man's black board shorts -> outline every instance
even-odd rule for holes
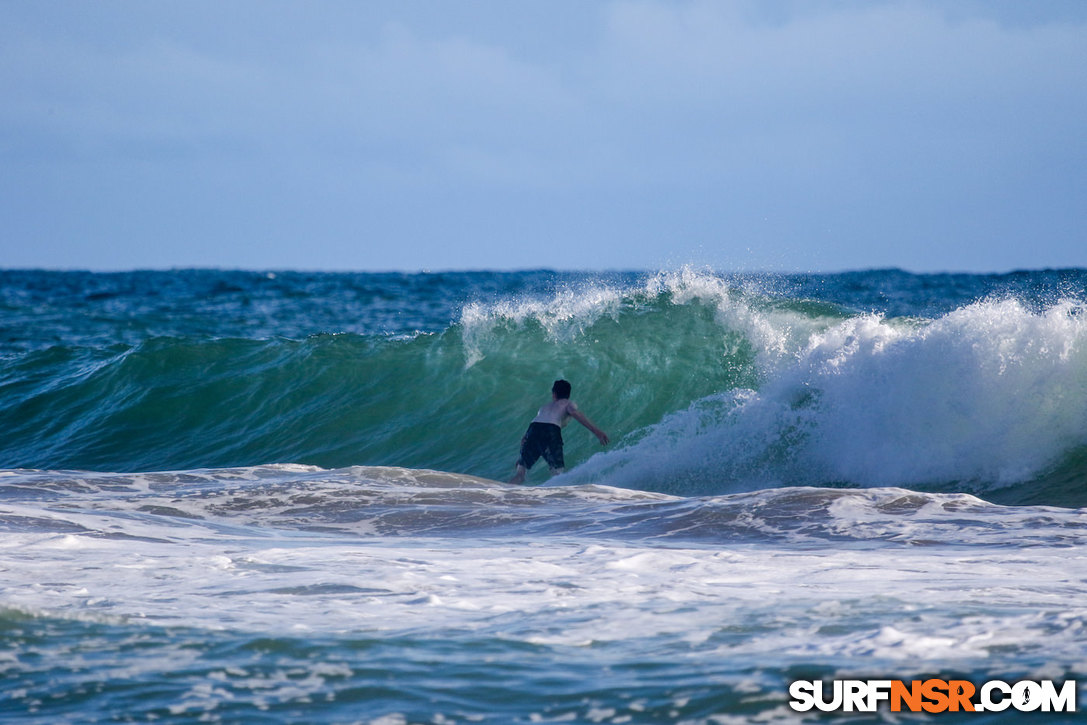
[[[551,469],[564,468],[563,443],[560,426],[550,423],[532,422],[522,440],[518,464],[528,469],[542,456]]]

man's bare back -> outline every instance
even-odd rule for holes
[[[516,465],[515,472],[509,483],[522,484],[528,471],[541,455],[548,463],[551,474],[555,475],[564,471],[563,445],[561,429],[571,417],[590,430],[598,439],[603,446],[609,444],[609,437],[592,423],[569,398],[570,386],[565,380],[555,381],[552,391],[552,401],[541,407],[529,427],[521,442],[521,453]]]

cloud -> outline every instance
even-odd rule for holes
[[[917,4],[820,5],[825,12],[804,14],[792,20],[775,24],[751,23],[737,4],[705,2],[678,4],[639,2],[614,4],[602,45],[596,89],[603,103],[667,116],[668,123],[697,128],[700,118],[725,128],[782,129],[782,135],[810,123],[830,123],[852,133],[859,126],[877,121],[911,124],[970,124],[1014,122],[1033,111],[1083,109],[1083,102],[1066,91],[1083,83],[1078,73],[1087,59],[1083,25],[1009,30],[988,19],[947,20],[937,6]]]
[[[444,158],[464,158],[492,151],[502,158],[538,155],[552,159],[571,143],[664,147],[662,157],[691,161],[684,149],[693,138],[718,146],[724,139],[773,147],[812,132],[826,141],[832,133],[881,141],[926,134],[931,127],[963,133],[999,126],[1025,132],[1041,124],[1048,134],[1061,117],[1083,110],[1082,94],[1067,94],[1087,56],[1082,26],[1044,26],[1026,30],[1004,28],[991,19],[947,20],[938,6],[925,4],[817,4],[822,12],[796,11],[770,24],[745,3],[616,2],[608,5],[596,45],[571,62],[558,42],[552,58],[519,59],[513,41],[508,47],[477,41],[464,28],[428,38],[397,21],[383,22],[370,40],[358,42],[299,36],[283,55],[243,53],[161,33],[121,48],[50,38],[29,38],[5,45],[5,95],[14,101],[5,116],[25,129],[50,129],[55,138],[174,142],[195,148],[227,138],[290,150],[368,153],[376,146],[405,148],[410,160],[421,150]]]
[[[1065,4],[958,3],[632,2],[567,4],[561,17],[529,3],[517,13],[500,4],[329,3],[318,10],[277,3],[166,6],[108,2],[80,7],[83,17],[59,22],[65,5],[3,6],[0,17],[0,155],[21,180],[7,183],[5,211],[17,233],[36,236],[119,236],[114,218],[125,217],[124,237],[162,217],[177,220],[176,237],[216,240],[199,248],[212,265],[229,250],[239,260],[252,253],[236,239],[267,238],[266,254],[282,245],[284,265],[302,265],[286,240],[306,234],[327,239],[327,258],[351,266],[374,263],[376,251],[345,258],[353,238],[400,240],[381,266],[416,266],[412,260],[442,253],[450,266],[534,266],[533,242],[563,247],[575,264],[651,264],[672,250],[765,248],[793,258],[798,244],[824,265],[980,266],[980,257],[933,261],[950,239],[1022,238],[1033,225],[1063,240],[1084,232],[1081,218],[1064,207],[1083,189],[1087,13]],[[863,246],[877,228],[886,243],[876,252]],[[464,239],[459,257],[446,251],[449,236]]]

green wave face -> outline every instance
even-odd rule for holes
[[[125,471],[215,467],[289,461],[331,467],[365,464],[439,468],[495,477],[507,475],[525,425],[548,398],[552,381],[563,376],[574,384],[574,398],[602,426],[618,435],[648,426],[705,395],[757,385],[764,350],[737,321],[723,317],[724,287],[711,296],[676,299],[674,290],[593,288],[542,299],[464,307],[459,320],[439,332],[395,336],[348,334],[315,335],[299,340],[206,339],[155,337],[132,346],[120,344],[102,348],[58,346],[25,355],[7,367],[7,400],[0,417],[9,434],[0,453],[7,467],[70,468]],[[592,453],[589,434],[567,433],[569,460],[576,461]]]

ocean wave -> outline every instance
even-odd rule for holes
[[[903,486],[915,489],[1027,496],[1030,482],[1042,482],[1047,502],[1065,502],[1085,475],[1076,454],[1087,446],[1087,322],[1082,297],[1054,297],[1080,277],[1048,272],[999,279],[919,277],[889,271],[825,277],[727,276],[690,268],[647,275],[460,274],[454,280],[393,276],[282,279],[259,276],[196,278],[221,290],[193,327],[178,321],[175,334],[101,343],[102,332],[0,356],[1,467],[127,471],[247,466],[277,459],[335,469],[358,464],[458,471],[494,479],[508,477],[524,427],[559,376],[574,382],[574,399],[616,442],[601,454],[593,439],[574,425],[565,438],[570,482],[607,484],[684,495],[708,495],[783,486]],[[231,319],[217,329],[210,317],[228,301],[236,314],[259,298],[273,311],[297,298],[319,309],[324,333],[296,337],[207,335],[243,329]],[[336,332],[330,300],[379,298],[382,317],[398,306],[428,308],[429,329],[359,334],[375,320],[359,320]],[[70,329],[89,306],[111,305],[115,320],[138,319],[147,293],[75,294]],[[891,315],[861,308],[876,299],[905,312],[944,308],[939,314]],[[154,314],[180,306],[165,289]],[[1016,292],[999,293],[998,281]]]

